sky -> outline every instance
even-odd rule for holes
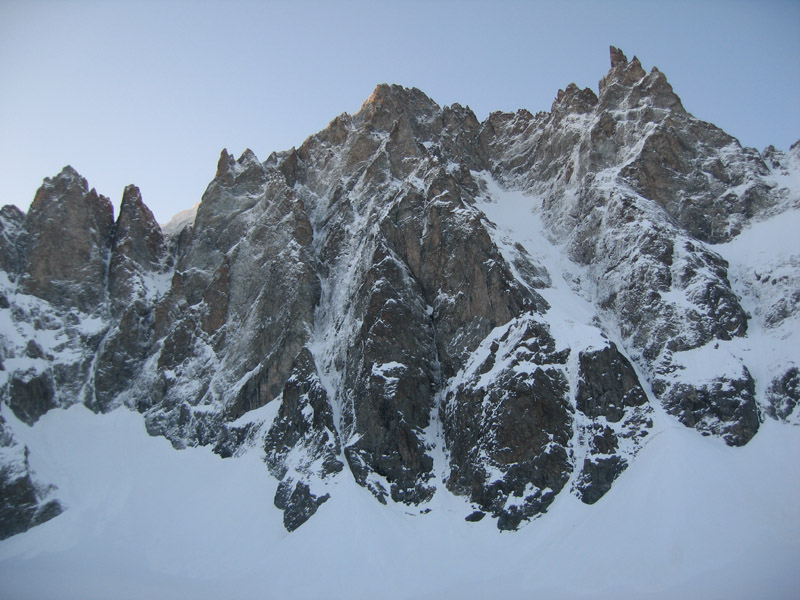
[[[145,202],[160,222],[198,202],[213,176],[223,147],[237,156],[250,147],[262,161],[271,153],[297,146],[339,114],[356,112],[378,83],[396,83],[420,89],[442,106],[456,102],[470,106],[481,120],[494,110],[549,110],[557,92],[571,82],[594,89],[609,67],[609,45],[619,46],[630,58],[636,54],[647,71],[655,65],[664,73],[690,113],[718,125],[745,144],[763,150],[769,143],[785,150],[800,137],[800,1],[595,1],[591,2],[380,0],[266,2],[228,1],[84,1],[0,0],[0,205],[15,204],[26,211],[43,180],[70,164],[117,206],[127,183],[139,185]]]

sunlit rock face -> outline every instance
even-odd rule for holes
[[[80,403],[103,413],[123,405],[141,412],[150,433],[167,437],[176,448],[208,444],[224,458],[255,451],[280,484],[274,500],[289,531],[298,528],[336,494],[336,478],[351,477],[383,503],[397,503],[423,513],[436,493],[462,496],[470,522],[489,514],[501,529],[513,529],[545,512],[558,494],[574,494],[589,505],[604,496],[647,441],[657,404],[681,423],[736,446],[748,443],[766,416],[797,423],[798,386],[796,358],[779,355],[766,372],[746,344],[757,331],[792,332],[797,324],[800,262],[787,258],[762,273],[736,267],[733,277],[724,251],[752,224],[800,205],[798,190],[784,183],[800,170],[800,150],[757,152],[687,113],[663,74],[611,48],[611,68],[596,91],[571,85],[558,93],[550,112],[493,113],[481,123],[467,106],[440,107],[419,90],[380,84],[356,115],[343,114],[298,147],[260,160],[249,150],[237,159],[225,150],[195,215],[162,232],[135,186],[126,187],[116,222],[111,204],[70,167],[43,183],[27,215],[10,206],[0,210],[0,393],[9,417],[31,425],[48,410]],[[2,534],[12,535],[60,513],[59,494],[29,471],[25,449],[8,434],[2,443]],[[492,218],[512,214],[502,228]]]

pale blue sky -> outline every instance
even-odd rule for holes
[[[237,155],[250,146],[263,161],[271,152],[296,146],[342,112],[355,112],[379,82],[417,86],[441,105],[457,102],[471,107],[481,119],[494,110],[548,110],[558,90],[571,82],[594,88],[609,66],[608,45],[619,45],[629,57],[637,55],[648,70],[655,65],[665,73],[690,113],[717,124],[747,145],[762,149],[769,143],[785,149],[800,136],[800,1],[527,2],[523,1],[285,2],[138,1],[134,2],[0,0],[0,204],[14,203],[26,210],[43,178],[71,163],[100,192],[118,204],[125,184],[136,183],[160,222],[197,202],[213,176],[220,150],[225,147]]]

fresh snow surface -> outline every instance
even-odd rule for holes
[[[800,452],[800,429],[768,420],[753,441],[743,448],[730,448],[716,438],[706,438],[668,419],[659,419],[648,444],[607,495],[590,507],[568,493],[559,494],[548,515],[512,533],[500,533],[491,518],[477,523],[464,522],[469,506],[446,493],[437,493],[429,514],[409,515],[402,506],[383,506],[350,478],[338,477],[332,497],[311,520],[290,535],[282,528],[281,513],[271,505],[276,483],[255,453],[224,460],[204,448],[175,451],[165,439],[147,435],[140,415],[123,409],[99,416],[77,404],[67,410],[52,410],[30,428],[2,409],[20,442],[29,445],[31,466],[43,480],[55,483],[67,511],[49,522],[0,543],[0,596],[22,600],[127,598],[260,599],[366,598],[465,599],[494,597],[617,598],[794,598],[800,582],[800,504],[800,478],[794,463]]]
[[[473,172],[473,176],[480,177],[486,185],[488,194],[477,206],[497,228],[494,232],[493,239],[509,264],[513,265],[516,243],[523,247],[536,264],[546,268],[551,280],[550,287],[535,290],[548,301],[551,307],[544,317],[557,341],[566,343],[576,355],[578,350],[591,347],[601,348],[607,344],[596,324],[597,317],[595,307],[590,301],[579,267],[566,258],[566,252],[549,239],[539,213],[540,201],[536,198],[517,191],[503,189],[497,182],[483,174]]]
[[[729,262],[729,277],[733,289],[741,299],[742,305],[751,315],[747,337],[735,340],[730,343],[747,362],[748,367],[758,383],[760,393],[773,378],[782,374],[791,366],[800,366],[800,310],[795,303],[797,292],[800,288],[800,208],[787,210],[764,221],[754,222],[732,241],[712,247]],[[776,320],[775,314],[783,314],[783,318]],[[773,323],[767,322],[771,314]]]

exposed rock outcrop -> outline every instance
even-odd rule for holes
[[[43,299],[58,307],[73,308],[89,313],[102,306],[105,294],[106,265],[110,248],[113,226],[113,207],[108,199],[89,189],[86,180],[70,167],[66,167],[56,177],[46,180],[37,193],[26,218],[28,236],[25,252],[25,268],[21,283],[25,292]]]

